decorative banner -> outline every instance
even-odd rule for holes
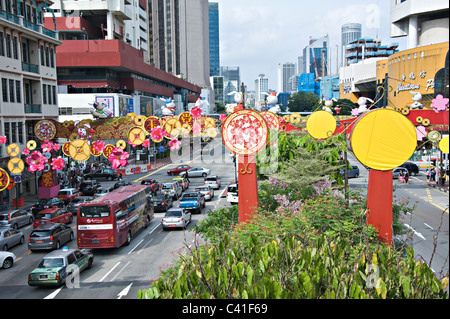
[[[278,117],[275,113],[268,111],[264,111],[259,113],[263,116],[267,123],[269,127],[269,129],[278,130],[279,130],[280,126],[280,123]]]
[[[95,141],[91,143],[90,148],[91,155],[95,156],[96,157],[100,156],[102,153],[102,152],[97,150],[96,147],[96,143],[99,141]]]
[[[8,187],[10,183],[10,178],[8,174],[4,169],[0,168],[0,191],[2,191]]]
[[[444,153],[449,154],[449,136],[445,136],[439,143],[439,146],[440,150]]]
[[[104,149],[103,152],[103,156],[106,158],[108,158],[112,152],[112,151],[117,147],[111,144],[107,144]]]
[[[56,135],[57,131],[56,126],[52,121],[43,119],[45,120],[41,120],[35,124],[34,129],[34,133],[37,138],[42,141],[48,140],[52,140]]]
[[[36,141],[32,140],[29,140],[26,145],[29,150],[31,151],[35,149],[36,149],[37,145]]]
[[[65,156],[70,156],[69,149],[69,145],[70,147],[71,142],[67,142],[63,144],[62,150],[63,154],[67,155]]]
[[[264,118],[258,112],[247,109],[241,109],[229,115],[224,122],[222,128],[222,136],[225,146],[234,153],[240,155],[250,155],[255,154],[261,150],[266,145],[269,133],[269,128]]]
[[[128,138],[130,141],[132,143],[136,145],[141,145],[145,141],[146,137],[145,131],[141,128],[139,127],[135,127],[131,129],[128,134]]]
[[[407,161],[413,154],[417,145],[417,135],[415,127],[410,120],[394,110],[384,109],[378,109],[368,112],[361,118],[356,123],[351,134],[351,147],[357,159],[364,165],[373,169],[383,171],[392,170]]]
[[[194,120],[192,114],[189,112],[184,112],[179,115],[178,120],[182,123],[180,124],[185,124],[185,123],[191,126],[191,128],[194,124]]]
[[[7,154],[12,157],[14,157],[20,154],[20,148],[17,144],[13,143],[12,143],[7,146]]]
[[[72,141],[69,146],[69,153],[70,157],[76,161],[84,161],[88,160],[91,154],[90,151],[90,146],[87,142],[86,140],[78,139],[73,141]]]
[[[158,117],[154,116],[151,116],[146,119],[143,126],[145,131],[149,134],[150,134],[151,130],[154,129],[159,126],[162,127],[161,121],[160,121]]]
[[[325,111],[317,111],[308,116],[306,128],[309,134],[313,137],[317,139],[326,139],[332,136],[336,129],[337,125],[336,120],[333,115]]]
[[[9,160],[7,164],[8,170],[13,174],[21,174],[25,167],[23,160],[17,157],[14,157]]]

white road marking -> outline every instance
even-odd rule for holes
[[[143,241],[143,238],[139,243],[134,246],[128,253],[128,255],[132,253]]]
[[[118,294],[118,298],[116,299],[121,299],[122,297],[127,295],[130,289],[133,284],[132,282],[130,285],[129,285]]]
[[[114,281],[117,276],[132,262],[130,261],[128,261],[127,265],[126,263],[124,267],[122,267],[122,269],[116,273],[116,275],[110,280],[113,281]]]
[[[45,299],[54,299],[58,293],[62,290],[63,287],[62,287],[58,289],[44,298]]]
[[[101,282],[115,269],[120,263],[119,261],[115,266],[110,269],[110,271],[105,274],[106,275],[102,277],[99,281],[100,282]]]
[[[419,233],[415,230],[409,225],[408,224],[404,224],[407,228],[411,229],[414,233],[416,235],[424,240],[426,240],[426,238],[420,233]]]
[[[434,230],[431,226],[425,223],[423,224],[432,230]]]

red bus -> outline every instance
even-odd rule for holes
[[[77,214],[77,241],[79,249],[106,248],[116,248],[130,243],[132,237],[143,228],[148,226],[154,215],[153,203],[151,201],[151,188],[146,185],[130,185],[122,187],[103,196],[80,205]]]

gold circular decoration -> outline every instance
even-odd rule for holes
[[[172,137],[172,130],[176,129],[180,129],[182,127],[182,123],[176,118],[169,118],[164,122],[164,126],[163,127],[167,133],[171,135]],[[171,139],[171,137],[167,137],[170,139]]]
[[[309,134],[313,137],[317,139],[326,139],[332,136],[336,129],[337,125],[336,120],[333,115],[325,111],[317,111],[308,116],[306,128]]]
[[[416,128],[408,118],[397,112],[389,109],[377,109],[366,113],[354,125],[351,135],[351,147],[356,158],[364,165],[370,168],[382,171],[392,170],[407,161],[413,154],[417,146],[417,137]]]
[[[408,108],[403,108],[401,111],[402,114],[406,116],[409,115],[410,111]]]
[[[441,138],[441,134],[437,131],[431,131],[427,134],[427,138],[432,141],[436,142],[440,140]]]
[[[259,113],[264,117],[268,125],[269,129],[278,130],[280,125],[280,123],[278,119],[278,117],[275,113],[268,111],[264,111]]]
[[[62,150],[63,154],[67,155],[65,156],[70,156],[69,149],[70,143],[72,142],[67,142],[63,144]]]
[[[8,187],[10,183],[10,178],[8,174],[4,169],[0,168],[0,191],[2,191]]]
[[[429,119],[425,118],[424,120],[423,118],[422,125],[425,126],[429,126],[430,124],[431,123]]]
[[[16,144],[14,143],[12,143],[7,146],[7,154],[12,157],[19,155],[20,151],[20,147]]]
[[[142,126],[145,122],[146,121],[146,117],[147,116],[141,115],[134,117],[134,124],[138,126]]]
[[[283,115],[283,117],[282,117],[285,122],[289,122],[290,120],[290,115]]]
[[[297,113],[292,113],[289,117],[289,122],[295,124],[299,123],[301,120],[301,115]]]
[[[67,120],[63,122],[63,127],[67,128],[70,127],[71,124],[70,121]]]
[[[114,150],[116,146],[112,145],[113,144],[109,144],[107,145],[106,145],[103,151],[103,156],[106,158],[108,158],[112,152]]]
[[[30,151],[36,149],[37,145],[36,141],[32,140],[29,140],[26,145],[27,147]]]
[[[86,140],[78,139],[73,141],[72,141],[69,146],[69,154],[73,160],[78,161],[84,161],[88,160],[91,154],[90,151],[90,146],[87,142]]]
[[[416,122],[420,124],[421,123],[423,122],[423,117],[419,116],[416,118]]]
[[[127,144],[124,140],[118,140],[116,143],[116,147],[118,147],[124,150],[126,148]]]
[[[128,138],[130,141],[132,143],[136,145],[142,145],[146,138],[146,134],[144,130],[142,128],[138,127],[133,127],[135,128],[131,128],[128,134]]]
[[[204,136],[208,136],[209,138],[213,138],[217,137],[218,133],[218,132],[216,128],[207,128],[204,133]]]
[[[128,113],[126,116],[127,121],[130,122],[134,122],[134,120],[136,116],[136,114],[134,113]]]
[[[14,157],[9,160],[7,164],[8,170],[13,174],[21,174],[25,167],[23,160],[17,157]]]
[[[208,117],[204,119],[204,128],[206,129],[211,128],[215,128],[216,126],[216,120],[214,118]]]
[[[145,131],[149,134],[151,133],[151,130],[157,128],[158,126],[163,127],[161,123],[163,122],[157,117],[155,116],[148,116],[144,122],[143,127]]]
[[[440,150],[444,153],[449,154],[449,136],[446,136],[440,140],[439,145]]]
[[[100,156],[102,153],[102,151],[98,151],[96,148],[96,143],[99,141],[95,141],[91,143],[90,148],[91,155],[95,156],[96,157]]]

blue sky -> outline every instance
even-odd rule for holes
[[[297,0],[218,0],[219,4],[221,66],[239,66],[241,70],[241,79],[247,85],[249,90],[254,90],[254,80],[261,72],[269,76],[269,88],[277,90],[277,64],[285,62],[296,62],[303,49],[308,43],[310,36],[317,38],[328,34],[332,53],[331,72],[336,73],[336,47],[341,41],[341,25],[354,22],[362,24],[362,36],[381,39],[383,44],[398,42],[400,51],[406,49],[406,38],[390,38],[390,0]]]

